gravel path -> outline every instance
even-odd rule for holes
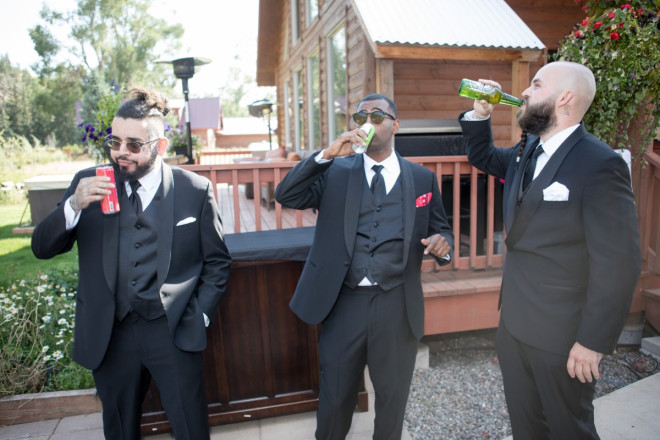
[[[495,330],[487,330],[426,337],[421,341],[430,347],[430,369],[415,371],[405,418],[409,434],[416,440],[493,439],[499,440],[511,434],[502,383],[501,374],[495,351]],[[596,386],[596,398],[601,396],[660,371],[657,361],[652,357],[639,353],[639,346],[620,346],[615,354],[604,357],[600,367],[601,377]],[[644,337],[657,335],[648,325]]]

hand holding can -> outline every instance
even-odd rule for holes
[[[358,154],[364,153],[367,149],[374,135],[375,131],[375,127],[369,123],[364,123],[360,128],[363,132],[367,134],[364,145],[358,144],[353,144],[352,147],[354,152]]]
[[[96,168],[96,176],[105,176],[110,178],[110,181],[114,186],[110,189],[111,193],[105,196],[101,201],[101,209],[104,214],[110,214],[115,213],[120,211],[115,179],[114,170],[111,166],[105,166]]]

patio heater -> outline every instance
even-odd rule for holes
[[[170,61],[157,61],[157,63],[165,63],[173,65],[174,75],[182,81],[183,93],[184,93],[186,122],[187,136],[187,151],[186,155],[188,159],[188,164],[194,164],[194,161],[192,151],[192,140],[190,120],[189,90],[188,85],[188,79],[192,78],[195,72],[195,66],[199,66],[211,63],[210,59],[194,57],[187,57],[185,58],[181,58]]]
[[[272,150],[272,144],[271,123],[270,119],[271,117],[273,102],[266,99],[261,99],[263,100],[258,100],[248,105],[248,109],[251,116],[258,117],[262,117],[267,115],[268,132],[269,140],[269,149]]]

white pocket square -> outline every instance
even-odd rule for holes
[[[195,222],[196,220],[197,219],[193,217],[189,217],[179,221],[176,225],[176,227],[184,225]]]
[[[558,182],[553,182],[552,184],[543,190],[543,201],[569,201],[569,192],[568,188],[564,185]]]

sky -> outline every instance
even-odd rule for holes
[[[230,66],[237,66],[249,73],[252,77],[256,77],[256,55],[258,24],[258,8],[259,0],[240,0],[239,4],[234,0],[152,0],[153,15],[169,22],[182,24],[185,31],[183,36],[181,53],[173,57],[162,57],[167,60],[190,56],[211,59],[212,63],[202,66],[196,67],[196,73],[189,83],[190,97],[218,96],[220,87],[228,80]],[[0,54],[7,54],[12,65],[28,69],[38,58],[28,33],[29,29],[43,22],[38,15],[44,3],[52,9],[63,12],[75,9],[76,0],[0,0],[0,27],[2,35],[0,42]],[[67,40],[67,31],[63,29],[54,35],[61,40]],[[256,89],[254,100],[262,98]],[[181,90],[180,81],[175,90]],[[240,61],[234,60],[238,54]]]

